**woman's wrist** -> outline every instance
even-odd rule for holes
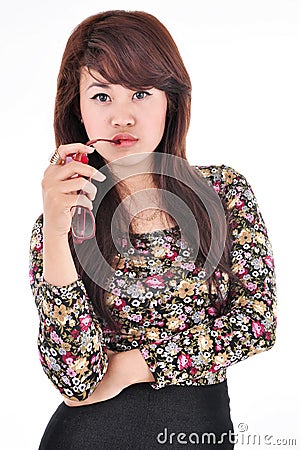
[[[60,241],[68,241],[68,231],[64,230],[61,230],[57,229],[49,223],[48,222],[44,220],[43,228],[43,232],[44,240],[49,237],[51,240],[54,239]]]
[[[63,234],[59,235],[50,228],[45,227],[43,230],[43,275],[45,280],[51,284],[57,286],[65,286],[70,284],[78,279],[78,274],[75,267],[68,241],[68,236]]]

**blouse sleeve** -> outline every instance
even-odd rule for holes
[[[38,339],[38,348],[41,362],[43,369],[52,382],[62,395],[71,399],[83,400],[91,394],[106,372],[108,365],[108,358],[105,347],[102,343],[102,331],[93,310],[84,285],[80,278],[69,285],[58,287],[50,284],[43,279],[43,248],[42,217],[34,223],[30,244],[30,283],[37,308],[40,321]]]
[[[222,195],[231,213],[231,221],[233,232],[233,245],[231,251],[232,271],[243,281],[244,287],[235,281],[230,283],[228,293],[231,307],[229,313],[217,318],[207,317],[198,325],[181,332],[170,335],[165,339],[154,342],[142,341],[140,345],[141,352],[149,366],[155,380],[152,384],[153,388],[158,389],[169,384],[191,383],[201,379],[201,384],[208,384],[222,381],[225,377],[225,368],[256,354],[268,350],[274,345],[276,326],[276,289],[273,257],[272,250],[265,225],[252,189],[243,175],[228,167],[221,165],[222,171],[221,181],[217,180],[214,188]]]

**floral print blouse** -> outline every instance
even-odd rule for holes
[[[30,246],[30,281],[40,320],[38,343],[41,364],[46,374],[63,395],[72,399],[84,400],[91,394],[106,372],[108,365],[107,349],[120,352],[139,348],[156,381],[149,384],[156,390],[169,385],[207,385],[219,383],[226,379],[226,368],[255,354],[269,349],[274,345],[276,326],[276,291],[273,256],[265,225],[253,192],[245,177],[232,168],[223,166],[195,166],[225,202],[232,215],[233,243],[231,253],[232,269],[248,288],[246,289],[238,283],[230,281],[225,273],[217,272],[223,297],[230,299],[231,309],[226,315],[218,316],[209,298],[203,270],[191,262],[191,249],[181,236],[178,224],[170,229],[133,235],[132,247],[128,251],[125,238],[119,256],[119,261],[106,293],[107,302],[117,321],[123,326],[120,333],[112,332],[105,320],[97,319],[81,278],[66,286],[58,287],[50,284],[43,279],[43,249],[42,218],[34,223]]]

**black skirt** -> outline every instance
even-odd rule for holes
[[[135,450],[172,448],[173,449],[233,449],[233,426],[230,415],[229,399],[226,381],[218,384],[206,386],[188,386],[170,385],[158,390],[153,389],[149,383],[139,383],[128,386],[116,396],[107,400],[86,406],[72,407],[66,406],[64,402],[59,406],[48,423],[40,444],[39,450],[106,450],[129,449]]]

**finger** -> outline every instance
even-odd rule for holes
[[[57,150],[61,158],[61,159],[65,160],[66,156],[70,154],[79,153],[85,153],[92,154],[95,149],[95,148],[88,146],[85,145],[81,143],[70,143],[72,144],[68,144],[60,145],[57,149]]]
[[[80,177],[70,179],[63,182],[62,187],[62,192],[66,194],[81,190],[87,195],[90,200],[94,200],[96,196],[97,190],[96,186],[89,181],[84,178]]]
[[[85,207],[91,210],[93,209],[93,205],[91,201],[92,200],[89,200],[87,196],[83,194],[78,194],[80,195],[74,195],[70,196],[69,203],[69,209],[73,208],[71,207],[80,206]]]
[[[96,179],[96,181],[102,182],[106,179],[105,175],[93,167],[87,164],[82,163],[77,161],[73,161],[69,163],[61,166],[53,166],[50,168],[51,170],[60,169],[56,171],[60,180],[65,180],[70,178],[75,175],[83,176],[83,177]]]
[[[95,181],[102,182],[106,179],[106,176],[101,172],[89,165],[77,161],[73,161],[69,163],[62,165],[49,165],[44,173],[44,178],[49,178],[53,181],[63,181],[75,176],[83,176],[87,178],[93,178]]]

